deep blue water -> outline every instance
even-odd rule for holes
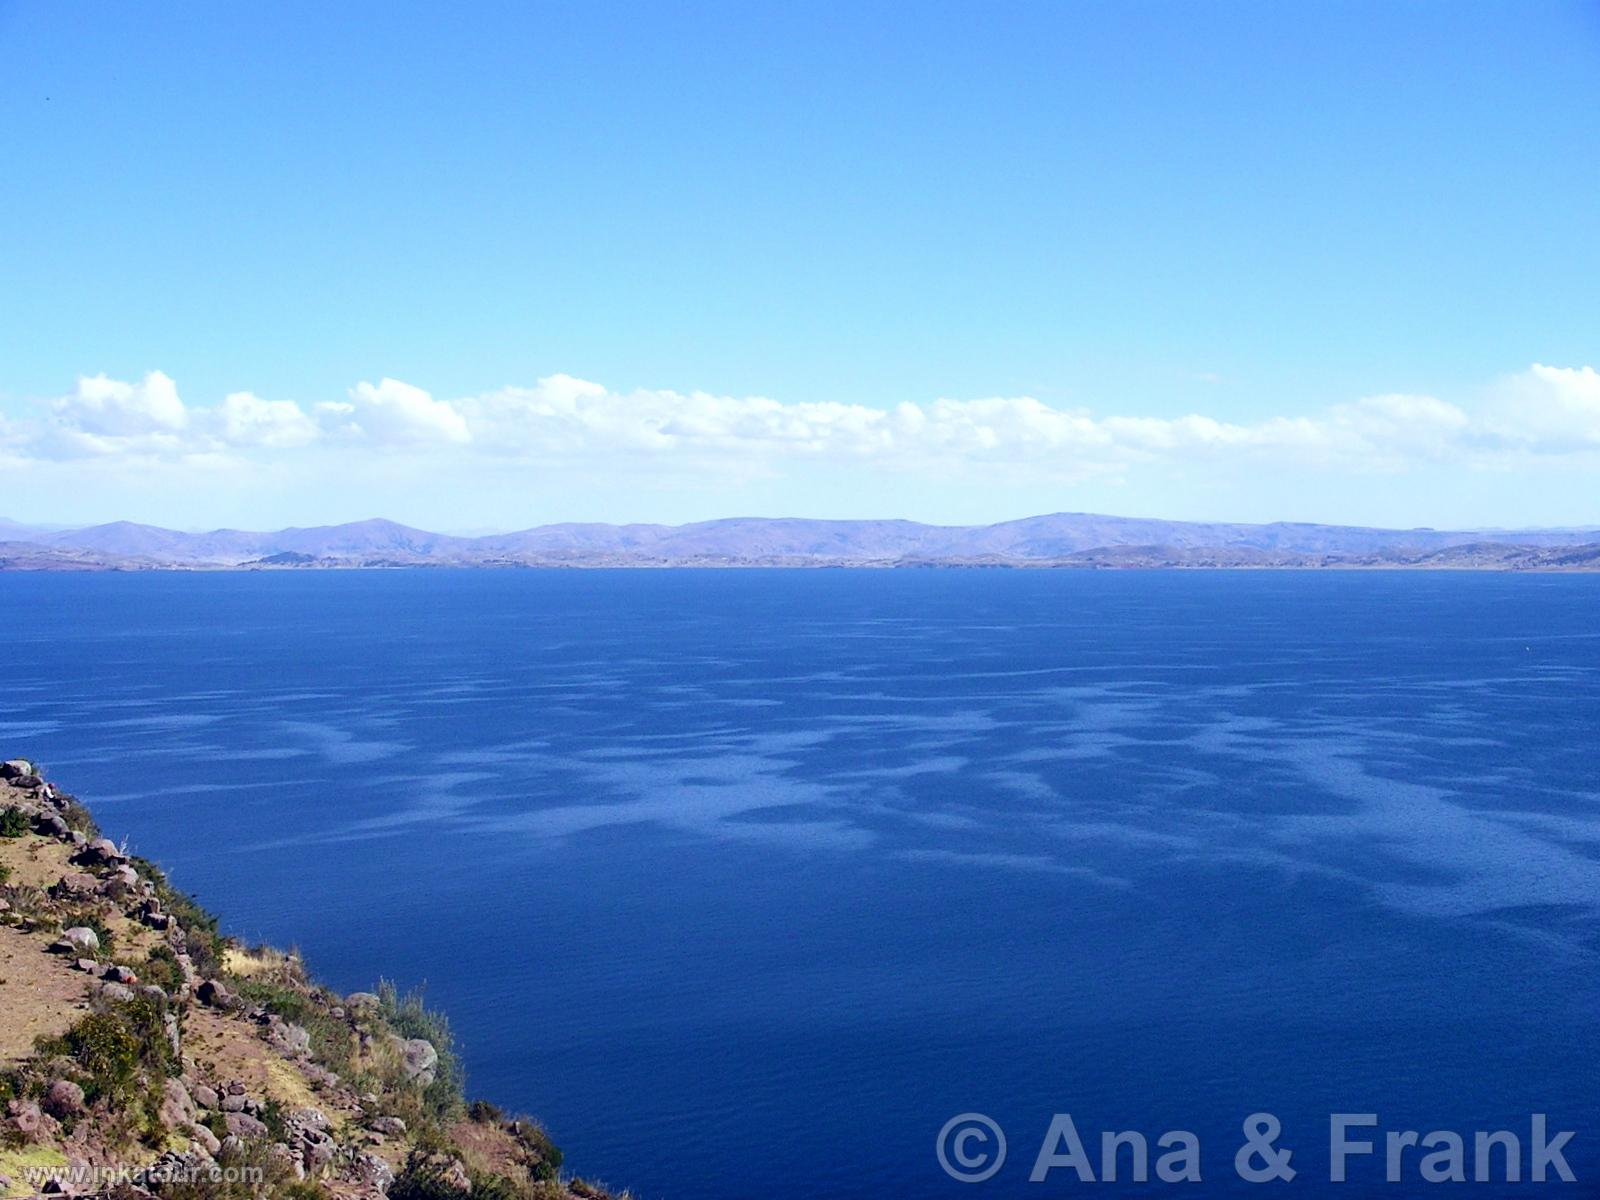
[[[1083,1189],[1059,1175],[1042,1187],[1024,1182],[1052,1112],[1070,1111],[1092,1149],[1101,1129],[1194,1130],[1202,1143],[1203,1194],[1259,1193],[1233,1176],[1240,1120],[1257,1109],[1280,1116],[1302,1194],[1326,1195],[1328,1113],[1372,1110],[1386,1129],[1523,1129],[1533,1111],[1578,1134],[1567,1152],[1585,1195],[1600,1174],[1600,758],[1600,577],[1401,573],[779,572],[419,572],[0,576],[0,752],[30,755],[247,938],[296,944],[335,987],[426,983],[462,1038],[472,1091],[543,1117],[577,1171],[631,1186],[644,1198],[1040,1196]],[[987,1185],[947,1181],[932,1151],[942,1123],[968,1109],[992,1115],[1009,1133],[1010,1161]],[[1422,1184],[1383,1188],[1369,1159],[1338,1194],[1424,1195]]]

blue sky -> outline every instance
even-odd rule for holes
[[[1180,517],[1434,524],[1600,523],[1600,352],[1600,5],[1593,3],[890,3],[68,5],[0,1],[0,467],[11,479],[0,514],[61,523],[128,517],[187,527],[327,522],[381,514],[437,528],[512,527],[560,519],[674,520],[747,513],[982,521],[1066,508]]]

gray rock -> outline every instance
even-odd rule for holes
[[[11,780],[34,777],[36,773],[35,767],[30,761],[22,759],[17,759],[0,762],[0,779]]]
[[[83,872],[70,872],[62,877],[51,890],[57,897],[77,899],[87,898],[98,893],[101,883],[94,875]]]
[[[406,1132],[406,1124],[402,1119],[392,1116],[379,1116],[370,1120],[367,1125],[369,1129],[386,1136],[400,1136]]]
[[[184,1128],[194,1122],[195,1112],[193,1101],[181,1081],[175,1078],[168,1078],[162,1082],[162,1100],[158,1109],[158,1118],[163,1127],[173,1130]]]
[[[39,1105],[28,1101],[14,1100],[8,1104],[8,1111],[13,1129],[24,1139],[30,1141],[40,1136],[44,1125],[44,1117]]]
[[[90,866],[117,866],[126,862],[126,857],[114,843],[106,838],[98,838],[89,842],[75,857],[76,861]]]
[[[400,1047],[402,1080],[426,1088],[433,1082],[438,1061],[437,1051],[427,1040],[418,1038],[404,1041]]]
[[[366,1191],[381,1195],[386,1194],[394,1179],[393,1170],[384,1159],[369,1152],[364,1152],[357,1155],[351,1163],[350,1172],[354,1181]]]
[[[124,1003],[133,1000],[133,991],[125,985],[113,982],[107,982],[100,985],[98,994],[102,1000],[108,1003]]]
[[[240,1112],[229,1112],[224,1118],[229,1134],[241,1138],[264,1138],[268,1132],[267,1127],[256,1118]]]
[[[215,1156],[220,1152],[221,1142],[209,1128],[199,1123],[192,1123],[185,1131],[190,1138],[205,1148],[210,1155]]]
[[[280,1024],[272,1026],[268,1034],[268,1040],[274,1047],[289,1055],[297,1055],[309,1052],[311,1043],[309,1031],[297,1024]]]
[[[79,926],[64,930],[60,940],[72,947],[81,955],[87,956],[98,953],[100,946],[98,937],[94,931],[86,927]]]
[[[238,998],[218,981],[209,979],[200,983],[195,993],[200,1002],[215,1008],[227,1010],[236,1008],[239,1004]]]
[[[289,1146],[283,1143],[275,1143],[270,1149],[271,1156],[292,1174],[296,1180],[303,1180],[306,1175],[306,1167],[301,1157]]]
[[[241,1094],[230,1094],[220,1098],[220,1108],[224,1113],[235,1114],[244,1112],[248,1098]]]
[[[45,1094],[43,1105],[45,1110],[58,1119],[83,1113],[85,1106],[85,1097],[81,1086],[69,1080],[59,1079],[51,1083]]]
[[[333,1161],[337,1154],[337,1146],[331,1138],[324,1134],[317,1139],[304,1139],[301,1145],[301,1155],[308,1169],[320,1168]]]
[[[207,1084],[197,1084],[191,1090],[192,1097],[200,1107],[213,1110],[218,1109],[220,1102],[220,1098],[215,1090]]]

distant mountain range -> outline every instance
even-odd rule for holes
[[[432,533],[380,519],[330,526],[257,532],[222,529],[196,534],[123,521],[81,528],[33,526],[0,519],[0,569],[18,570],[558,566],[750,566],[1415,567],[1570,570],[1600,569],[1600,529],[1477,530],[1391,529],[1294,523],[1225,524],[1063,513],[979,526],[936,526],[901,520],[817,520],[794,518],[734,518],[681,525],[553,524],[507,534],[467,537]]]

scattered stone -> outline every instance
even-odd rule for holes
[[[82,972],[98,977],[102,974],[103,966],[95,960],[88,958],[79,958],[73,963],[74,968]]]
[[[214,1110],[219,1107],[220,1099],[215,1089],[205,1084],[196,1084],[191,1089],[191,1094],[196,1103],[202,1108]]]
[[[52,894],[60,898],[71,899],[82,899],[98,894],[100,887],[100,882],[94,875],[82,872],[72,872],[63,876],[51,889]]]
[[[241,1138],[264,1138],[268,1132],[267,1127],[258,1119],[241,1112],[228,1112],[224,1119],[229,1134]]]
[[[40,1136],[44,1123],[44,1117],[39,1105],[28,1101],[12,1100],[8,1106],[10,1122],[15,1132],[25,1140],[31,1141]]]
[[[243,1094],[230,1094],[220,1098],[220,1109],[226,1114],[243,1113],[246,1107],[247,1099]]]
[[[137,974],[129,968],[119,965],[112,965],[106,969],[102,977],[109,981],[129,985],[136,985],[139,981]]]
[[[53,1116],[60,1118],[76,1115],[84,1111],[85,1094],[79,1084],[63,1079],[58,1079],[51,1083],[45,1094],[43,1108]]]
[[[351,1011],[359,1014],[366,1011],[377,1011],[381,1005],[379,998],[376,994],[365,992],[353,992],[346,997],[346,1004]]]
[[[191,1139],[205,1148],[210,1155],[215,1156],[220,1152],[221,1142],[209,1128],[197,1122],[189,1125],[184,1131]]]
[[[293,1056],[310,1052],[310,1033],[300,1025],[279,1023],[269,1027],[267,1039],[275,1048],[288,1055]]]
[[[157,1113],[158,1119],[165,1128],[176,1130],[192,1124],[196,1115],[193,1101],[181,1081],[175,1078],[167,1078],[162,1085],[162,1100]]]
[[[393,1170],[383,1158],[369,1152],[364,1152],[357,1155],[351,1163],[350,1172],[352,1180],[365,1192],[378,1195],[385,1195],[394,1181]]]
[[[124,1003],[133,1000],[133,991],[125,985],[113,982],[107,982],[100,985],[98,994],[106,1003]]]
[[[300,1156],[295,1153],[293,1149],[284,1143],[275,1143],[270,1150],[271,1156],[292,1173],[297,1180],[304,1180],[306,1172],[304,1164]]]
[[[126,862],[126,857],[115,844],[106,838],[98,838],[89,842],[74,857],[74,861],[87,866],[117,866]]]
[[[426,1156],[425,1162],[430,1169],[430,1175],[440,1183],[446,1192],[465,1195],[471,1192],[471,1180],[465,1163],[460,1159],[452,1155],[437,1153]]]
[[[335,1088],[342,1082],[336,1073],[309,1060],[305,1060],[298,1064],[300,1071],[313,1086],[325,1088]]]
[[[23,759],[15,759],[0,763],[0,779],[13,780],[35,776],[36,772],[32,763]]]
[[[392,1116],[378,1116],[368,1121],[368,1128],[386,1136],[402,1136],[406,1131],[406,1124],[402,1119]]]
[[[202,982],[196,990],[196,996],[202,1003],[215,1008],[226,1010],[237,1008],[239,1004],[239,998],[218,981],[209,979]]]
[[[82,925],[74,925],[70,930],[62,931],[61,940],[81,955],[99,954],[99,934]]]
[[[399,1048],[402,1059],[401,1067],[402,1079],[419,1087],[425,1088],[433,1083],[439,1056],[434,1046],[425,1039],[416,1038],[404,1041]]]

